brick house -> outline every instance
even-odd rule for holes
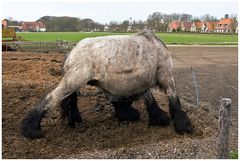
[[[181,23],[181,28],[180,26],[181,30],[181,31],[185,32],[189,32],[191,29],[191,27],[193,23],[192,22],[184,21],[182,22]]]
[[[173,22],[169,22],[167,30],[169,32],[173,32],[180,31],[181,28],[180,27],[181,23],[178,21],[171,21]]]
[[[203,31],[205,26],[203,22],[193,22],[190,30],[192,32],[202,32]]]
[[[230,33],[234,32],[233,29],[233,19],[229,18],[222,18],[219,22],[218,20],[216,27],[214,31],[218,33]]]
[[[208,32],[206,33],[214,32],[214,31],[216,27],[218,22],[205,22],[204,24],[204,28],[203,32]]]
[[[46,31],[46,27],[45,24],[44,24],[40,21],[36,22],[23,22],[22,25],[22,31],[26,31],[25,32],[29,31],[40,32],[44,32]]]
[[[7,28],[8,27],[7,20],[5,19],[3,20],[2,21],[2,28]]]
[[[186,31],[185,32],[191,31],[192,22],[185,21],[181,22],[177,21],[171,21],[173,22],[169,22],[167,30],[169,32]]]

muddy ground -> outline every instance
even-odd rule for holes
[[[183,108],[187,113],[192,121],[194,129],[194,133],[190,135],[180,135],[175,132],[172,124],[168,127],[148,127],[148,117],[142,100],[134,102],[134,106],[141,111],[141,120],[134,123],[120,123],[115,119],[112,105],[103,95],[97,96],[90,96],[96,92],[96,88],[87,86],[81,89],[82,94],[78,99],[78,105],[86,126],[77,125],[76,129],[71,129],[61,120],[59,108],[52,109],[42,121],[42,128],[46,137],[30,141],[23,138],[19,132],[19,125],[20,121],[26,112],[42,97],[56,87],[61,78],[60,73],[64,55],[55,53],[42,54],[30,53],[8,52],[3,53],[2,62],[3,69],[2,74],[3,78],[2,123],[2,155],[3,159],[12,158],[94,158],[182,158],[215,158],[216,154],[216,143],[219,101],[219,97],[229,97],[233,99],[231,115],[232,114],[229,140],[230,150],[237,149],[238,141],[237,125],[238,115],[237,111],[238,106],[237,101],[238,88],[237,77],[237,47],[168,47],[172,53],[177,90],[182,102]],[[165,95],[156,89],[152,89],[153,93],[159,104],[164,110],[168,112],[168,103]],[[195,72],[200,94],[200,104],[197,109],[196,105],[195,88],[192,76],[191,66]],[[98,97],[100,101],[101,110],[96,110],[97,102]]]

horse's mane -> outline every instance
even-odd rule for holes
[[[144,29],[143,31],[137,34],[137,35],[141,35],[146,37],[147,39],[152,40],[152,38],[154,38],[161,42],[164,46],[167,50],[168,49],[165,43],[159,38],[153,34],[150,30]]]

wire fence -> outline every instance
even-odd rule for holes
[[[57,52],[62,53],[66,53],[70,51],[76,44],[76,43],[65,41],[47,42],[34,42],[22,41],[18,41],[16,42],[3,42],[2,45],[2,51],[16,51],[25,52],[42,53]]]

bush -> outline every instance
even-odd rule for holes
[[[230,156],[229,154],[230,159],[238,159],[238,150],[232,150],[231,152],[230,150]]]

